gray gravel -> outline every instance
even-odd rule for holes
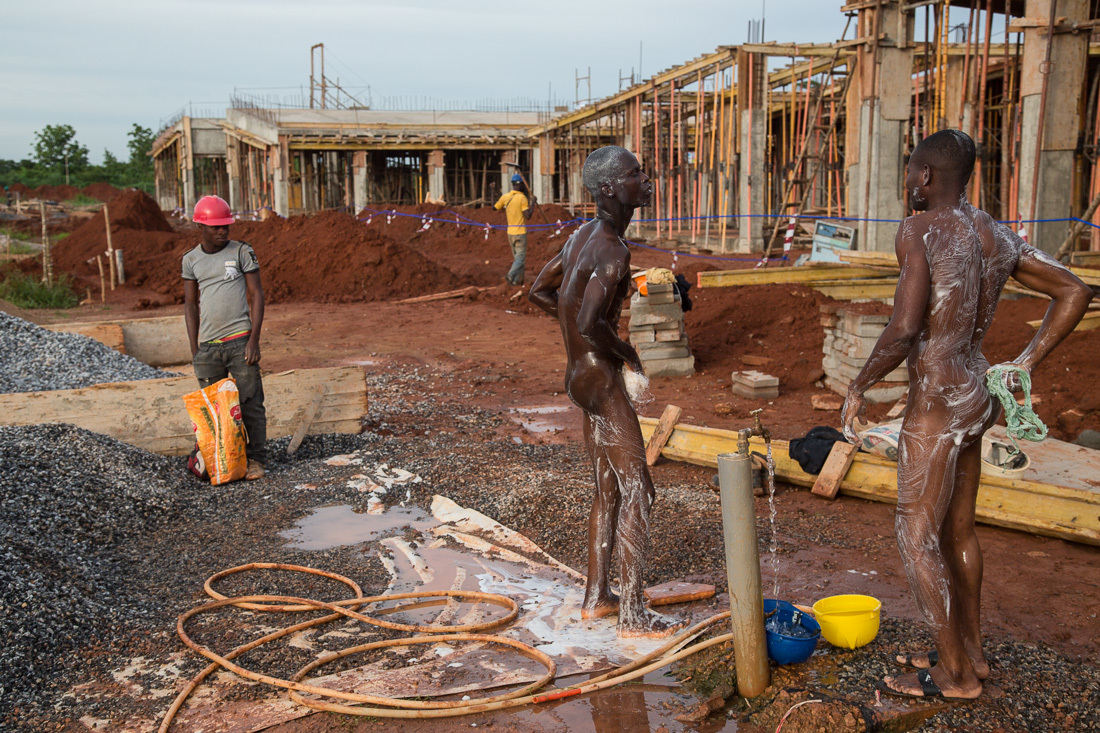
[[[187,479],[179,462],[137,449],[109,438],[63,424],[0,428],[0,620],[3,642],[0,646],[0,721],[12,710],[28,704],[53,686],[59,654],[101,635],[117,631],[133,619],[150,613],[151,603],[132,594],[126,578],[126,557],[118,548],[135,537],[154,531],[168,514]]]
[[[170,375],[118,352],[95,340],[82,335],[54,332],[0,311],[0,393],[44,391],[81,388],[107,382],[163,378]]]

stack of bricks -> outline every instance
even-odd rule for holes
[[[694,358],[690,353],[687,336],[684,330],[681,300],[672,283],[656,284],[650,283],[646,285],[647,297],[635,292],[630,301],[629,340],[638,353],[647,376],[691,376],[694,372]]]
[[[821,322],[824,328],[823,367],[825,374],[825,387],[839,394],[846,395],[848,387],[860,372],[889,320],[889,316],[848,312],[835,305],[826,305],[821,308]],[[865,399],[871,403],[895,402],[908,391],[908,371],[904,363],[865,393]]]

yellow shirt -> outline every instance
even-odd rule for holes
[[[523,213],[529,206],[527,197],[515,189],[501,196],[494,206],[498,210],[504,208],[508,225],[507,235],[521,235],[526,234],[525,217]]]

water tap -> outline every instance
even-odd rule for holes
[[[771,437],[771,433],[769,429],[762,425],[760,415],[763,411],[763,407],[750,413],[754,420],[753,428],[745,428],[738,431],[737,451],[743,455],[748,455],[749,451],[749,438],[754,435],[762,438],[766,444],[770,445]]]

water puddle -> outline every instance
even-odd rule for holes
[[[509,417],[514,422],[522,427],[531,434],[548,434],[564,430],[566,426],[552,416],[560,415],[567,412],[572,408],[568,405],[550,405],[544,406],[521,408],[513,408],[510,412],[515,413]]]
[[[381,514],[357,513],[349,504],[317,507],[311,515],[303,518],[292,528],[280,533],[298,549],[311,550],[322,550],[374,540],[386,535],[398,534],[407,527],[420,531],[438,524],[431,516],[417,507],[393,507]]]

